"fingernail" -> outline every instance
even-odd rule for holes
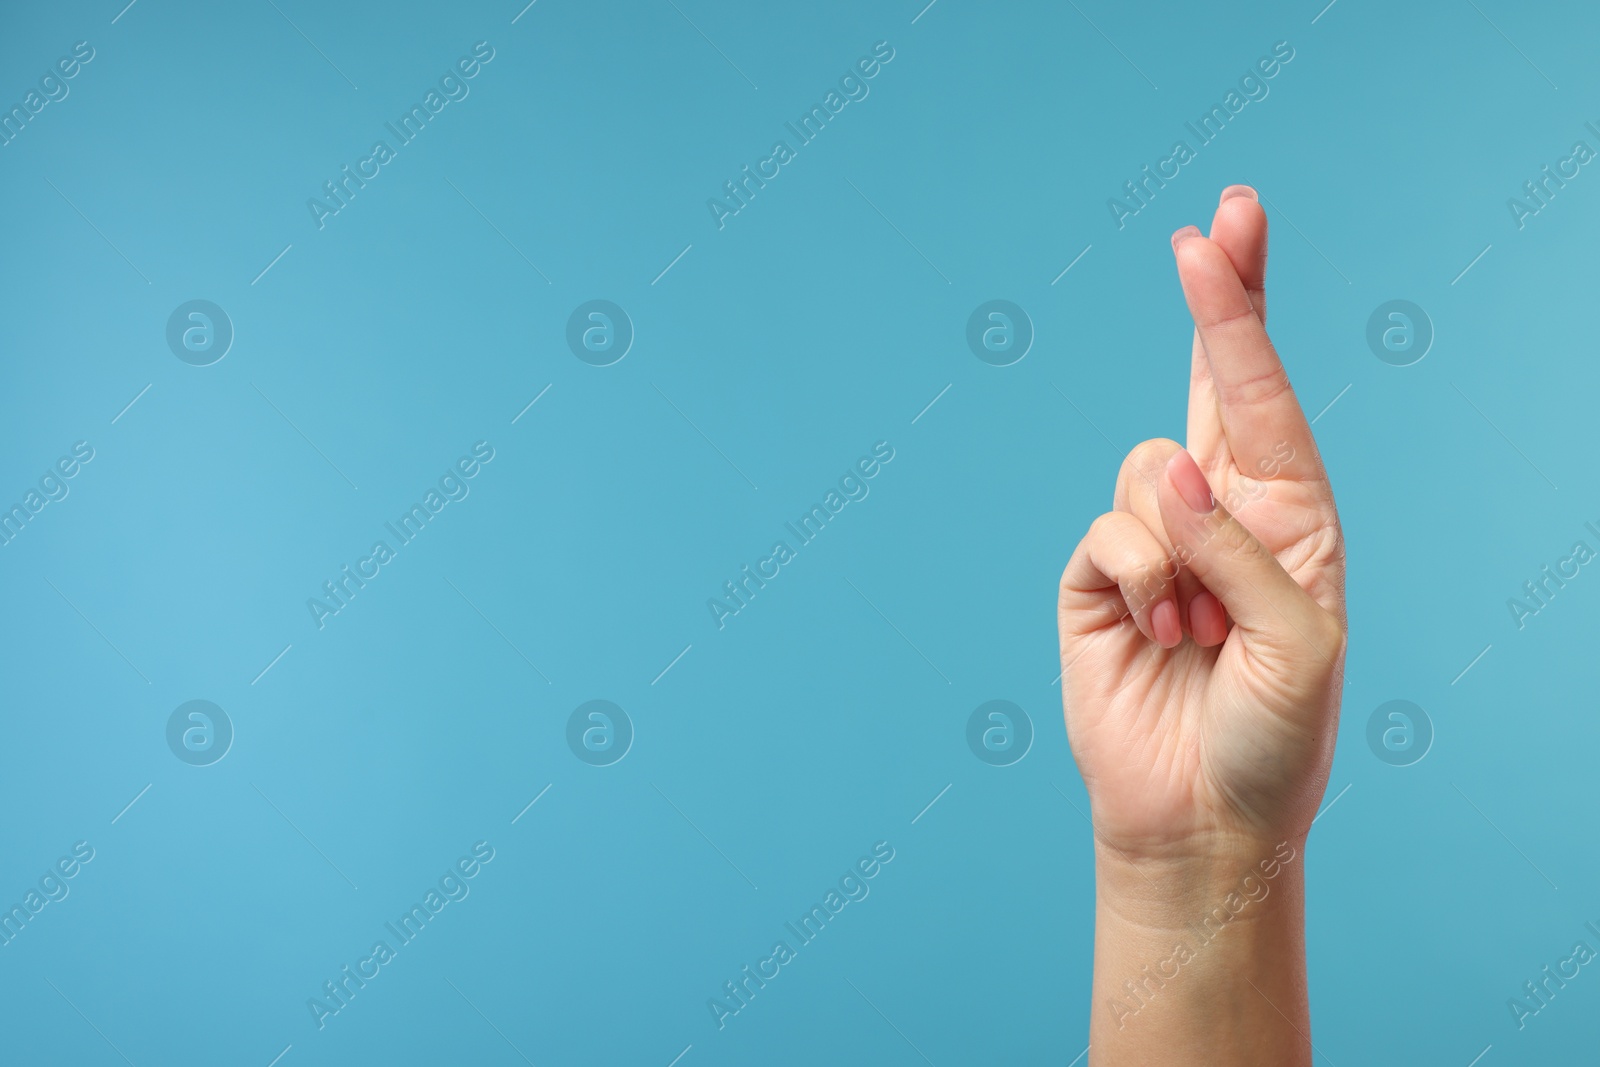
[[[1218,599],[1207,590],[1201,590],[1191,598],[1188,608],[1189,630],[1197,644],[1208,647],[1221,643],[1226,637],[1226,612]]]
[[[1222,193],[1219,202],[1238,196],[1246,196],[1253,200],[1260,200],[1257,193],[1250,185],[1237,184],[1227,187]]]
[[[1151,619],[1151,627],[1158,643],[1164,648],[1170,649],[1177,646],[1182,641],[1182,633],[1178,610],[1174,599],[1165,599],[1152,610]]]
[[[1193,237],[1199,236],[1200,232],[1196,226],[1192,225],[1188,225],[1179,229],[1173,233],[1171,240],[1175,251],[1181,243]]]
[[[1187,450],[1180,450],[1172,456],[1167,465],[1167,473],[1182,498],[1196,513],[1209,514],[1214,510],[1215,504],[1208,482]]]

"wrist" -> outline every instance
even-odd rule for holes
[[[1174,856],[1129,858],[1108,845],[1097,846],[1095,952],[1090,1067],[1191,1063],[1270,1063],[1284,1067],[1310,1067],[1309,1011],[1304,949],[1304,838],[1291,840],[1215,842]]]
[[[1131,930],[1144,930],[1156,936],[1222,925],[1253,924],[1286,913],[1303,914],[1304,882],[1304,836],[1274,840],[1258,837],[1217,836],[1192,840],[1154,855],[1133,856],[1106,843],[1096,841],[1096,876],[1097,908],[1101,921],[1111,920]]]

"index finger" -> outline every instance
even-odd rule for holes
[[[1205,353],[1228,446],[1240,471],[1253,477],[1293,476],[1303,480],[1321,476],[1311,429],[1293,391],[1287,375],[1240,276],[1226,252],[1191,226],[1174,233],[1173,246],[1183,290]]]
[[[1259,315],[1266,321],[1265,275],[1267,258],[1267,219],[1254,189],[1247,185],[1231,185],[1222,191],[1208,237],[1227,254]],[[1204,469],[1217,470],[1228,452],[1207,357],[1197,329],[1192,340],[1191,377],[1186,440],[1187,448]]]

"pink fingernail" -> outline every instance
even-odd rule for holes
[[[1189,629],[1197,644],[1207,648],[1220,643],[1226,638],[1226,612],[1218,599],[1207,590],[1202,590],[1193,596],[1188,607]]]
[[[1246,196],[1253,200],[1260,200],[1257,193],[1251,186],[1239,184],[1227,187],[1222,193],[1219,202],[1238,196]]]
[[[1173,599],[1165,599],[1152,610],[1151,619],[1151,627],[1158,643],[1164,648],[1170,649],[1177,646],[1182,641],[1182,633],[1177,605]]]
[[[1196,513],[1209,514],[1215,509],[1215,503],[1208,482],[1189,453],[1184,449],[1173,454],[1167,465],[1167,473],[1182,498]]]
[[[1173,233],[1171,240],[1175,251],[1181,243],[1193,237],[1199,236],[1200,232],[1196,226],[1192,225],[1188,225],[1179,229]]]

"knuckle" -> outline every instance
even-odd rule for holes
[[[1091,523],[1086,534],[1085,541],[1099,541],[1116,536],[1116,528],[1120,523],[1119,513],[1113,512],[1107,512],[1099,515]]]
[[[1168,590],[1169,582],[1156,570],[1147,566],[1141,569],[1140,573],[1126,576],[1119,584],[1123,598],[1130,611],[1136,613],[1162,599]]]
[[[1248,297],[1242,304],[1230,302],[1228,307],[1215,309],[1204,316],[1204,320],[1198,324],[1203,332],[1220,332],[1242,324],[1251,325],[1250,320],[1262,321]]]
[[[1253,567],[1276,561],[1264,545],[1236,520],[1230,517],[1222,523],[1220,540],[1224,551],[1235,562],[1249,567]]]
[[[1287,372],[1280,364],[1266,371],[1229,384],[1228,391],[1234,401],[1248,405],[1268,404],[1293,391]]]
[[[1337,660],[1345,652],[1347,640],[1347,632],[1344,624],[1335,614],[1324,609],[1317,612],[1317,622],[1313,637],[1319,650],[1324,651],[1330,658]]]
[[[1182,446],[1174,440],[1162,438],[1144,440],[1130,450],[1123,462],[1122,469],[1123,474],[1144,473],[1160,469],[1175,452],[1181,450]]]

